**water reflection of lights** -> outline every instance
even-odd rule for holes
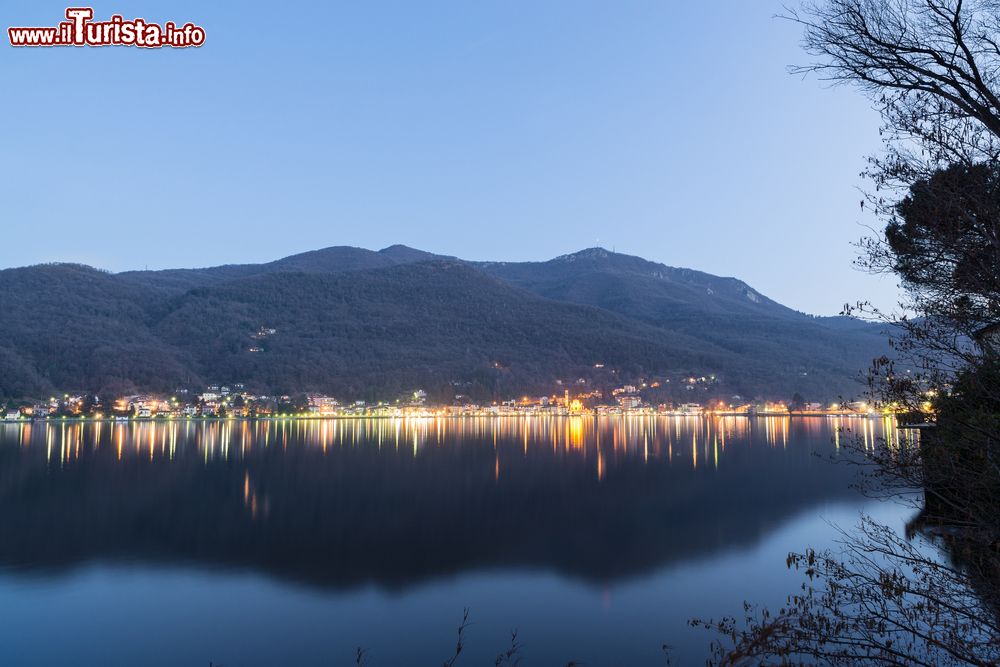
[[[915,430],[899,430],[892,415],[864,418],[759,416],[752,419],[740,416],[616,415],[610,416],[418,417],[329,420],[282,420],[251,422],[224,421],[201,423],[184,422],[68,423],[33,425],[29,422],[0,426],[0,436],[22,449],[44,446],[46,460],[64,465],[79,458],[87,448],[113,447],[119,460],[141,456],[149,460],[176,458],[179,449],[198,451],[205,461],[243,459],[278,442],[286,450],[290,439],[318,448],[325,456],[347,448],[370,447],[380,452],[390,442],[394,452],[417,458],[427,448],[438,448],[467,441],[492,444],[495,459],[494,476],[499,481],[504,458],[513,444],[525,459],[538,447],[555,456],[580,458],[590,462],[599,480],[612,473],[616,462],[631,456],[647,463],[657,462],[716,470],[724,466],[727,454],[742,447],[789,448],[796,432],[814,435],[832,426],[834,450],[839,451],[844,437],[855,437],[868,452],[881,444],[892,450],[914,446],[919,435]]]

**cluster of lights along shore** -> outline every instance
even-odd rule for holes
[[[494,416],[603,416],[607,415],[730,416],[780,415],[803,416],[868,416],[900,413],[898,405],[876,405],[861,401],[843,403],[743,401],[736,395],[733,401],[714,400],[705,403],[651,404],[643,400],[640,389],[627,385],[613,391],[609,402],[603,402],[598,392],[544,396],[528,396],[482,405],[467,401],[446,405],[434,405],[428,402],[426,391],[418,390],[396,401],[368,404],[363,401],[342,403],[333,397],[312,393],[296,397],[250,395],[241,384],[231,386],[210,386],[198,395],[181,390],[175,395],[137,394],[110,399],[87,395],[65,395],[38,402],[10,403],[0,417],[5,422],[50,420],[145,421],[268,419],[391,418],[489,417]],[[921,410],[932,412],[929,394]]]

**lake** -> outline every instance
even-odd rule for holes
[[[524,665],[665,665],[660,646],[670,644],[675,664],[702,664],[712,634],[687,626],[688,618],[740,614],[744,600],[777,605],[800,581],[784,567],[788,551],[834,544],[838,525],[850,529],[863,509],[900,528],[909,516],[904,508],[867,499],[851,487],[857,467],[842,463],[846,439],[908,438],[888,419],[846,418],[614,416],[129,423],[0,424],[0,665],[276,666],[353,665],[355,647],[366,647],[370,666],[439,665],[450,655],[464,608],[471,609],[461,665],[491,665],[517,628]]]

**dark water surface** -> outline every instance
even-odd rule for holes
[[[454,647],[454,633],[466,606],[473,617],[460,665],[490,665],[518,627],[525,665],[563,665],[572,658],[588,665],[662,665],[661,644],[672,644],[675,664],[700,664],[712,635],[686,627],[687,618],[740,613],[743,599],[778,604],[799,581],[784,568],[787,551],[832,544],[837,525],[851,527],[862,508],[900,526],[907,517],[896,507],[870,503],[850,487],[856,468],[832,463],[846,438],[900,437],[890,422],[879,419],[796,418],[554,417],[516,418],[109,424],[0,425],[0,665],[208,665],[210,660],[226,667],[352,665],[355,646],[368,647],[370,666],[439,665]]]

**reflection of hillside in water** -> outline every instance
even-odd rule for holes
[[[46,572],[92,560],[117,560],[247,568],[316,585],[347,586],[368,582],[395,587],[478,568],[539,568],[596,581],[613,580],[751,543],[795,514],[817,504],[850,497],[851,466],[832,465],[823,458],[838,453],[836,420],[775,418],[590,417],[175,423],[7,425],[0,427],[0,563]],[[843,420],[872,443],[884,433],[894,437],[892,425],[872,420]]]

